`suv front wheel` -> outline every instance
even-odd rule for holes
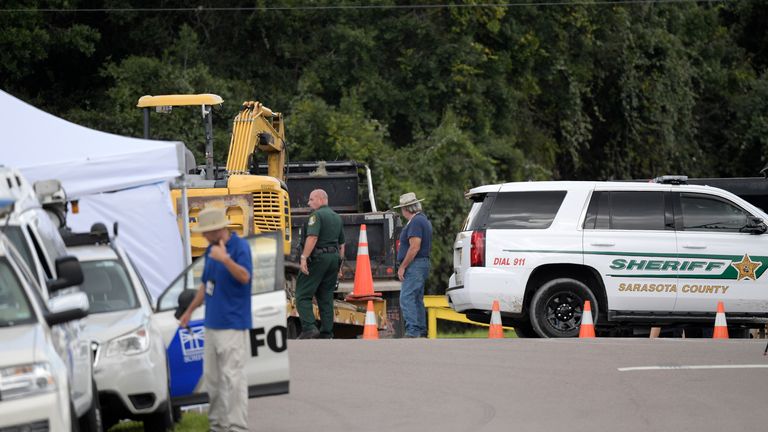
[[[591,290],[583,283],[574,279],[566,278],[559,278],[547,282],[538,289],[531,300],[530,309],[531,324],[536,333],[542,337],[548,338],[563,337],[574,337],[578,336],[583,310],[584,303],[587,299],[591,302],[592,316],[596,323],[598,305],[595,297]]]

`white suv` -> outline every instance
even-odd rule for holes
[[[114,239],[110,239],[107,229],[103,224],[95,224],[88,233],[66,233],[64,238],[68,251],[80,260],[84,277],[81,289],[87,294],[90,305],[90,312],[86,322],[85,335],[92,340],[95,354],[94,375],[99,393],[105,429],[123,419],[129,418],[143,421],[145,431],[163,431],[173,427],[173,414],[169,389],[168,367],[165,347],[161,333],[152,320],[154,312],[151,297],[129,257]]]
[[[16,169],[0,166],[0,201],[4,202],[0,209],[0,230],[20,254],[35,281],[41,297],[45,302],[54,302],[58,296],[77,292],[77,286],[82,280],[82,274],[78,260],[66,254],[66,248],[54,220],[60,223],[60,218],[55,213],[44,210],[33,187]],[[71,364],[72,374],[69,381],[69,390],[76,414],[80,420],[80,430],[97,431],[102,430],[100,407],[94,389],[92,370],[92,354],[89,348],[89,341],[82,336],[84,320],[74,320],[57,326],[68,339],[84,348],[71,350],[65,360]],[[77,276],[78,280],[74,282],[66,275],[62,274],[62,269]],[[47,188],[51,181],[38,183],[34,185],[44,184]],[[59,195],[63,197],[63,191],[59,191]]]
[[[503,322],[516,328],[520,336],[569,337],[577,335],[585,300],[590,300],[597,329],[631,327],[641,325],[713,325],[717,301],[724,301],[728,323],[746,327],[764,325],[768,320],[768,287],[763,274],[768,267],[768,239],[763,211],[730,193],[713,187],[687,185],[684,178],[669,177],[666,183],[602,182],[525,182],[481,186],[468,191],[467,196],[473,203],[463,229],[457,236],[454,245],[454,269],[446,293],[453,308],[474,320],[487,321],[493,300],[499,300]]]
[[[90,349],[87,344],[73,336],[66,324],[84,317],[87,313],[88,305],[85,295],[81,293],[62,294],[46,303],[40,295],[41,289],[20,255],[4,235],[0,235],[0,431],[66,431],[78,429],[74,400],[70,396],[70,390],[74,387],[73,379],[82,373],[76,369],[83,366],[72,361],[77,352]]]

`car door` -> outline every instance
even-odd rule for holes
[[[602,275],[608,301],[608,308],[613,311],[639,311],[672,312],[676,300],[677,266],[677,247],[671,198],[662,190],[595,190],[592,196],[584,223],[583,247],[585,264],[594,268]]]
[[[765,277],[761,277],[768,267],[768,234],[759,235],[742,232],[750,216],[763,217],[763,215],[752,214],[740,205],[724,197],[698,192],[681,192],[676,195],[682,218],[677,234],[681,259],[689,263],[686,269],[680,269],[680,288],[675,310],[681,312],[715,312],[719,300],[724,301],[726,312],[764,312],[768,299]]]
[[[250,397],[288,393],[289,369],[287,345],[286,297],[284,286],[282,244],[278,233],[266,233],[246,238],[252,251],[253,266],[252,289],[252,327],[249,332],[249,347],[250,357],[246,367]],[[199,287],[205,258],[200,257],[179,276],[159,297],[153,321],[160,330],[166,347],[170,376],[171,395],[175,405],[180,405],[205,402],[207,398],[203,384],[202,367],[205,338],[204,320],[205,306],[199,307],[194,313],[187,329],[180,329],[175,315],[181,296],[190,296]]]

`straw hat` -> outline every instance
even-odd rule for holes
[[[193,232],[201,233],[218,230],[227,227],[229,223],[226,217],[226,212],[224,208],[209,208],[202,209],[197,218],[197,225],[189,229]]]
[[[412,192],[408,192],[400,196],[399,201],[399,205],[392,207],[395,208],[399,208],[408,206],[425,200],[423,199],[417,199],[416,194]]]

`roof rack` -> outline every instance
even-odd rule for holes
[[[688,184],[688,176],[684,175],[663,175],[665,176],[656,177],[650,181],[654,183],[666,184],[679,185],[684,184]]]
[[[109,244],[111,242],[107,228],[103,223],[94,223],[91,228],[90,232],[85,232],[77,233],[70,231],[65,231],[61,232],[64,242],[67,247],[90,245]]]

